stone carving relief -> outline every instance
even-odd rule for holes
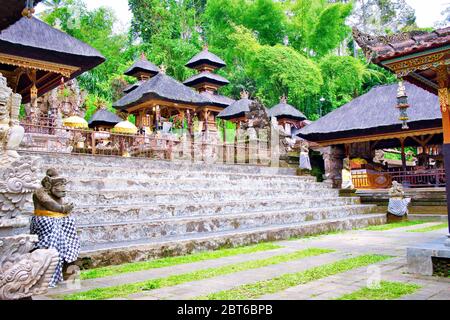
[[[38,117],[44,117],[49,116],[55,118],[64,118],[76,115],[84,118],[86,112],[85,105],[85,101],[87,93],[81,90],[76,79],[74,79],[38,98],[35,107],[31,104],[24,105],[27,116],[31,118]]]
[[[48,285],[54,272],[59,259],[58,253],[55,249],[47,250],[37,250],[30,253],[34,245],[38,241],[37,236],[27,235],[18,236],[0,239],[0,300],[18,300],[32,297],[30,296],[45,294],[47,291]]]
[[[18,118],[21,99],[20,95],[13,94],[11,89],[7,87],[6,79],[0,73],[0,237],[0,286],[0,300],[15,300],[29,298],[36,294],[41,294],[45,293],[58,261],[58,253],[54,250],[38,250],[30,253],[38,239],[29,235],[16,235],[19,228],[28,227],[28,218],[20,216],[26,203],[31,200],[31,195],[39,185],[36,173],[39,159],[34,157],[21,157],[16,151],[24,136],[24,130],[19,124]]]

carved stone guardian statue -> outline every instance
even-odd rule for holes
[[[80,241],[76,229],[75,221],[70,215],[74,207],[72,203],[68,204],[64,203],[64,198],[66,195],[66,189],[67,180],[59,176],[55,169],[50,169],[42,181],[42,188],[38,189],[33,195],[33,199],[35,211],[31,223],[31,233],[38,235],[39,241],[36,246],[38,249],[56,249],[59,254],[59,259],[56,270],[50,282],[50,287],[54,287],[59,283],[63,281],[63,268],[64,264],[70,264],[77,260],[80,250]]]
[[[388,212],[388,221],[392,222],[395,221],[403,220],[407,219],[408,213],[409,213],[408,208],[411,202],[411,198],[405,198],[404,190],[402,185],[396,181],[393,181],[393,185],[389,192],[389,197],[390,197],[389,201]]]
[[[351,171],[350,158],[346,157],[348,158],[344,158],[343,162],[342,177],[342,189],[346,190],[350,189],[354,189],[354,188]]]

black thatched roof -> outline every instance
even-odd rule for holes
[[[323,141],[344,138],[358,137],[364,135],[374,135],[382,133],[399,132],[405,132],[402,128],[397,107],[397,98],[398,84],[393,84],[375,87],[367,93],[357,98],[345,105],[337,109],[320,119],[307,126],[300,131],[299,136],[310,141]],[[408,124],[411,130],[442,127],[442,119],[438,97],[425,90],[410,83],[406,82],[405,85],[410,107],[407,111],[409,118]]]
[[[268,113],[269,117],[284,118],[286,118],[301,121],[306,120],[307,118],[304,114],[297,109],[291,105],[287,104],[286,102],[282,101],[281,103],[271,108]]]
[[[28,19],[24,17],[0,33],[0,53],[42,61],[78,67],[80,69],[71,75],[72,79],[104,62],[105,58],[95,49],[83,42],[63,32],[58,30],[35,18]],[[47,72],[38,71],[38,92],[41,95],[57,87],[60,83],[61,75],[55,73],[50,77],[46,77],[45,83],[39,83],[39,79],[47,75]],[[29,94],[27,91],[21,92],[19,89],[28,87],[30,83],[19,83],[19,88],[17,91],[22,94],[23,100],[23,104],[29,102]],[[0,69],[12,71],[15,67],[14,66],[4,65],[0,64]],[[21,80],[26,79],[22,76]]]
[[[212,105],[225,108],[229,106],[235,102],[235,100],[225,96],[216,94],[212,94],[207,92],[201,92],[200,94],[205,97],[210,101]]]
[[[226,63],[220,58],[214,54],[210,52],[209,52],[208,48],[204,48],[203,51],[196,55],[185,65],[186,67],[194,69],[199,66],[204,64],[212,66],[217,68],[221,68],[226,66]]]
[[[209,100],[192,89],[184,85],[178,81],[164,74],[160,73],[152,78],[144,82],[136,89],[132,91],[113,104],[114,107],[118,109],[125,109],[139,104],[152,98],[165,100],[177,103],[184,103],[204,105],[208,105],[210,102]]]
[[[122,120],[121,118],[112,112],[106,109],[100,109],[93,115],[88,123],[89,123],[89,127],[95,127],[99,125],[115,125],[121,122]]]
[[[229,81],[223,77],[219,75],[206,71],[195,75],[183,82],[185,85],[190,86],[194,86],[198,84],[205,83],[210,83],[215,84],[219,86],[223,86],[229,84]]]
[[[143,54],[140,59],[135,62],[124,74],[130,76],[132,76],[139,72],[151,74],[149,75],[153,76],[159,73],[160,71],[158,67],[149,61],[147,59]]]
[[[0,32],[22,18],[22,12],[26,4],[26,0],[1,0],[0,21]],[[35,6],[43,0],[35,0],[34,3]]]
[[[134,90],[138,88],[144,81],[139,81],[126,87],[123,91],[125,93],[129,93]]]
[[[253,102],[254,101],[247,98],[243,98],[235,102],[221,112],[219,113],[218,118],[220,118],[226,120],[237,118],[244,116],[245,116],[246,112],[250,111],[249,107]]]

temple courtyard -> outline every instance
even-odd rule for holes
[[[294,300],[375,299],[430,300],[450,300],[450,278],[413,275],[408,273],[406,265],[406,248],[414,244],[446,238],[446,225],[443,221],[429,222],[422,220],[412,220],[412,222],[378,226],[304,238],[208,252],[195,253],[189,256],[162,259],[113,267],[83,271],[81,283],[68,281],[57,289],[53,289],[45,296],[36,297],[37,300],[66,299],[156,300],[231,299]]]

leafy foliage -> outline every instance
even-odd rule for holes
[[[252,97],[258,97],[268,106],[276,104],[281,95],[287,94],[290,102],[313,120],[347,102],[378,84],[395,81],[395,77],[375,66],[366,64],[363,55],[349,56],[352,45],[350,28],[345,22],[350,18],[351,25],[358,25],[362,21],[378,31],[381,23],[394,31],[395,19],[400,19],[398,27],[402,28],[414,25],[414,12],[401,0],[334,1],[322,0],[288,0],[284,1],[258,0],[129,0],[129,7],[133,14],[131,29],[125,33],[117,33],[114,29],[116,18],[110,9],[102,7],[95,10],[88,10],[83,0],[49,0],[44,2],[48,8],[41,16],[46,22],[91,45],[100,51],[107,60],[104,64],[80,77],[80,85],[90,93],[88,101],[92,106],[99,97],[106,100],[108,105],[121,97],[123,88],[134,80],[123,76],[123,72],[144,52],[149,60],[158,65],[165,64],[168,74],[182,81],[193,75],[194,71],[185,67],[185,63],[200,50],[204,42],[208,43],[210,50],[223,58],[228,65],[218,73],[230,80],[231,84],[221,89],[220,93],[237,99],[243,89],[249,91]],[[320,102],[322,96],[326,102]]]

